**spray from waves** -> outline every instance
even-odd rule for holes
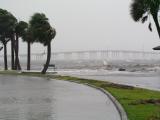
[[[160,61],[156,61],[150,60],[142,61],[138,60],[130,61],[119,61],[121,60],[117,61],[99,60],[63,60],[55,61],[51,60],[51,64],[55,64],[57,68],[57,70],[72,71],[82,72],[80,71],[82,70],[86,70],[87,73],[87,70],[95,70],[93,71],[100,70],[113,71],[137,72],[159,72],[160,70]],[[31,63],[31,69],[34,70],[40,70],[42,69],[44,64],[44,60],[38,60],[34,61],[34,59]],[[23,69],[26,69],[26,61],[21,61],[21,65]],[[3,62],[1,59],[0,64],[0,69],[3,69]],[[7,62],[9,63],[8,65],[10,66],[10,61]]]

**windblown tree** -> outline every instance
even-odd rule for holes
[[[46,14],[40,13],[35,13],[31,18],[30,23],[29,21],[32,30],[34,39],[36,42],[40,42],[41,43],[45,46],[47,46],[47,56],[46,65],[45,63],[44,67],[42,71],[42,74],[45,74],[48,68],[50,62],[51,54],[51,44],[52,38],[53,40],[56,35],[56,32],[54,28],[53,29],[49,23],[48,18],[44,15]]]
[[[143,23],[147,21],[150,17],[151,16],[152,16],[156,26],[158,34],[159,34],[159,39],[160,37],[160,28],[158,18],[158,14],[160,7],[160,0],[133,0],[131,4],[131,7],[130,12],[133,19],[133,20],[137,22],[140,21]],[[152,26],[151,21],[149,21],[149,25],[148,27],[151,32],[152,30]]]
[[[16,25],[17,20],[11,13],[6,10],[0,9],[0,40],[4,47],[4,67],[6,71],[8,69],[7,60],[7,44],[8,42],[13,36],[15,28],[15,23]]]
[[[5,37],[4,33],[2,36],[0,33],[0,42],[3,44],[4,48],[4,69],[7,70],[8,70],[8,66],[7,57],[7,44],[10,39],[9,38],[5,38]]]
[[[27,70],[30,70],[31,64],[31,45],[34,41],[33,34],[31,27],[28,25],[27,29],[25,30],[23,36],[22,34],[22,38],[24,42],[27,42]]]
[[[28,24],[27,23],[23,21],[19,21],[16,26],[15,31],[16,40],[15,41],[15,69],[17,70],[21,70],[21,68],[19,58],[19,40],[20,36],[22,39],[23,37],[26,33],[28,26]]]

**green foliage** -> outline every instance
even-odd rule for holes
[[[12,36],[10,35],[14,33],[17,21],[17,20],[11,13],[6,10],[0,9],[0,40],[3,44],[7,42],[5,41],[8,41],[7,37],[8,38],[9,38]]]
[[[143,15],[147,12],[147,8],[145,6],[143,2],[145,1],[143,0],[133,0],[133,4],[132,2],[131,7],[130,13],[133,19],[133,20],[138,21],[142,18],[143,20]]]
[[[28,27],[22,36],[23,41],[32,43],[35,42],[33,35],[33,34],[32,30],[30,26],[28,26]]]
[[[22,37],[26,34],[28,27],[28,23],[27,23],[23,21],[19,21],[16,26],[15,31],[20,37]]]
[[[5,10],[1,9],[0,10],[0,26],[1,30],[0,28],[0,33],[4,32],[5,30],[5,32],[14,31],[15,30],[15,26],[17,22],[17,19],[9,12]]]
[[[160,38],[160,33],[158,19],[158,13],[160,9],[160,0],[132,0],[132,3],[130,7],[130,12],[131,16],[133,19],[133,20],[137,22],[140,21],[143,23],[145,23],[151,15],[152,17],[153,15],[154,21],[156,24],[157,29],[158,29],[159,36]],[[148,27],[151,32],[152,30],[152,25],[150,20]]]
[[[34,38],[35,42],[39,42],[43,44],[44,46],[48,45],[55,36],[56,34],[56,32],[54,28],[52,28],[48,21],[48,18],[44,15],[46,14],[40,13],[35,13],[31,18],[30,23],[29,21],[30,25],[30,30],[31,28],[33,35],[33,40]]]
[[[133,19],[133,20],[138,21],[142,20],[142,23],[146,21],[148,17],[147,16],[151,14],[151,15],[156,14],[159,12],[160,4],[160,0],[133,0],[131,5],[130,12]]]

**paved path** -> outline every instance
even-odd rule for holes
[[[120,120],[118,112],[113,104],[104,94],[99,91],[89,87],[82,85],[63,81],[53,80],[47,80],[43,78],[31,77],[0,76],[0,120]]]

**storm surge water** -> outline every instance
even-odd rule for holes
[[[68,75],[76,77],[91,79],[106,81],[112,82],[115,83],[128,85],[137,87],[150,89],[155,90],[160,90],[160,61],[104,61],[79,61],[75,62],[71,61],[73,62],[63,62],[63,64],[58,63],[57,66],[59,65],[59,69],[57,69],[58,73],[62,75]],[[63,65],[64,63],[64,67]]]
[[[160,61],[156,60],[111,60],[113,61],[105,60],[55,60],[51,60],[50,64],[55,64],[57,73],[61,75],[69,75],[77,77],[93,79],[99,80],[108,81],[116,83],[134,86],[144,88],[158,90],[160,90]],[[38,59],[40,60],[32,60],[31,65],[31,70],[36,70],[40,71],[43,67],[44,63],[44,60]],[[26,68],[26,62],[25,60],[21,60],[21,64],[23,69],[25,70]],[[0,62],[0,67],[3,68],[3,62]],[[53,71],[53,68],[49,68],[48,72],[49,71]]]

